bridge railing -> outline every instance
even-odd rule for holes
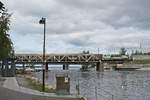
[[[96,54],[77,54],[67,55],[69,54],[65,55],[61,55],[63,54],[59,55],[58,54],[56,55],[46,55],[46,62],[53,63],[58,62],[56,63],[67,62],[81,63],[84,62],[98,62],[102,59],[102,55]],[[23,54],[21,55],[15,55],[16,62],[42,62],[42,55],[37,55],[33,54],[29,55],[31,54]]]

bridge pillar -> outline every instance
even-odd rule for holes
[[[63,70],[65,70],[65,64],[63,64]]]
[[[82,64],[81,70],[83,71],[87,71],[88,69],[88,64]]]
[[[48,69],[48,63],[46,61],[45,66],[45,70],[47,73]]]
[[[23,70],[23,74],[25,74],[25,70],[26,66],[25,68],[25,63],[22,63]]]
[[[100,72],[104,71],[104,67],[102,62],[98,62],[97,64],[96,62],[96,71],[100,71]]]
[[[69,68],[69,64],[63,64],[63,70],[68,70]]]

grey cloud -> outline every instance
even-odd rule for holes
[[[73,36],[71,34],[67,36],[68,38],[64,38],[65,39],[64,41],[65,41],[65,43],[67,43],[76,47],[89,47],[89,46],[92,46],[95,43],[93,41],[91,41],[91,37],[90,37],[90,34],[86,34],[86,33],[84,35],[82,34],[82,35],[79,35],[77,34],[77,35],[74,34]],[[75,36],[74,35],[75,35]]]
[[[34,18],[39,18],[43,16],[48,18],[46,20],[50,22],[47,24],[48,28],[48,33],[54,33],[58,34],[63,33],[67,33],[83,31],[93,31],[102,27],[104,28],[111,25],[113,27],[117,29],[119,28],[126,27],[133,27],[143,29],[149,29],[149,14],[150,16],[149,5],[150,1],[148,0],[119,0],[115,1],[109,0],[99,0],[101,1],[95,0],[55,0],[57,1],[51,0],[43,2],[42,0],[35,0],[37,1],[31,0],[25,0],[27,1],[21,0],[12,0],[15,1],[11,3],[10,2],[11,6],[10,8],[14,10],[15,12],[20,13],[20,17],[28,17],[32,16],[34,20]],[[18,29],[18,31],[21,27],[25,27],[21,25]],[[31,29],[38,28],[33,26],[33,28]],[[91,9],[94,8],[96,9]],[[104,24],[99,24],[102,23]],[[30,30],[29,28],[27,29]],[[35,32],[30,32],[33,33]]]
[[[57,45],[62,45],[58,48],[57,46],[54,50],[61,48],[65,50],[65,49],[70,48],[76,48],[85,47],[93,49],[98,47],[107,49],[112,48],[119,48],[123,46],[131,48],[135,48],[139,44],[136,42],[140,41],[145,40],[143,47],[148,48],[149,40],[149,29],[150,25],[149,21],[150,11],[149,12],[150,6],[149,7],[150,1],[148,0],[90,0],[45,0],[43,3],[43,0],[9,0],[7,5],[8,5],[8,10],[14,12],[11,25],[11,32],[19,34],[23,36],[25,34],[30,34],[31,37],[37,34],[43,34],[43,26],[38,24],[39,19],[42,17],[47,17],[47,29],[46,33],[49,35],[57,35],[53,40],[51,36],[47,39],[52,41],[53,45],[52,46],[49,42],[48,46],[49,50],[51,46],[54,47]],[[75,33],[83,34],[76,37],[70,36]],[[22,45],[17,44],[19,49]],[[15,37],[13,37],[16,43]],[[66,38],[67,36],[68,34],[68,38]]]
[[[51,12],[52,10],[53,5],[54,5],[56,4],[52,1],[54,0],[45,0],[43,3],[43,0],[35,0],[37,1],[31,0],[13,0],[7,3],[10,5],[8,5],[8,9],[9,7],[12,11],[17,12],[21,14],[23,15],[21,16],[47,16],[50,14],[47,12]]]
[[[68,41],[71,45],[73,45],[77,47],[84,47],[92,45],[93,43],[87,39],[77,38],[79,39],[75,38]]]
[[[72,7],[78,9],[78,8],[82,10],[85,9],[83,10],[88,9],[87,11],[91,9],[93,10],[100,9],[108,9],[106,8],[112,6],[110,5],[115,5],[120,4],[120,1],[116,2],[115,2],[111,0],[62,0],[64,1],[60,0],[56,0],[57,2],[65,5],[66,6]]]
[[[115,2],[111,0],[100,0],[102,1],[94,0],[74,0],[58,0],[56,1],[60,2],[65,5],[70,7],[70,8],[74,7],[73,8],[79,9],[86,12],[87,10],[87,14],[92,15],[93,19],[95,19],[94,22],[99,21],[101,21],[109,25],[111,25],[115,28],[129,27],[133,27],[143,29],[149,29],[150,24],[149,22],[150,10],[149,12],[150,7],[150,5],[149,7],[150,1],[148,0],[116,0]],[[91,21],[90,18],[89,20]],[[94,8],[96,9],[93,9]]]
[[[150,7],[150,5],[149,7],[150,1],[148,0],[124,0],[122,4],[116,8],[111,16],[109,16],[110,20],[106,19],[105,20],[106,23],[110,24],[116,28],[127,27],[133,27],[145,30],[146,29],[150,30],[149,29],[150,25],[149,22],[150,10],[149,12]],[[123,20],[125,21],[122,21]]]

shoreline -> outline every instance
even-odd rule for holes
[[[17,80],[16,77],[5,77],[6,81],[5,79],[3,86],[2,84],[2,88],[7,89],[11,91],[18,92],[18,94],[24,94],[28,96],[31,95],[31,96],[35,96],[40,97],[47,98],[46,100],[49,98],[51,98],[48,100],[86,100],[82,98],[84,97],[79,96],[67,95],[58,95],[51,93],[42,92],[35,90],[29,88],[23,87],[19,85]],[[18,99],[21,100],[25,100],[23,99]],[[42,99],[37,99],[40,100],[44,100]],[[30,99],[32,100],[32,98]],[[15,98],[14,100],[16,100]]]

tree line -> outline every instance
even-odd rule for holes
[[[8,32],[10,29],[9,25],[10,27],[10,20],[11,14],[9,14],[7,10],[4,6],[4,5],[0,0],[0,60],[1,60],[12,57],[14,55],[14,51],[13,44],[10,38],[10,34],[9,36]]]

